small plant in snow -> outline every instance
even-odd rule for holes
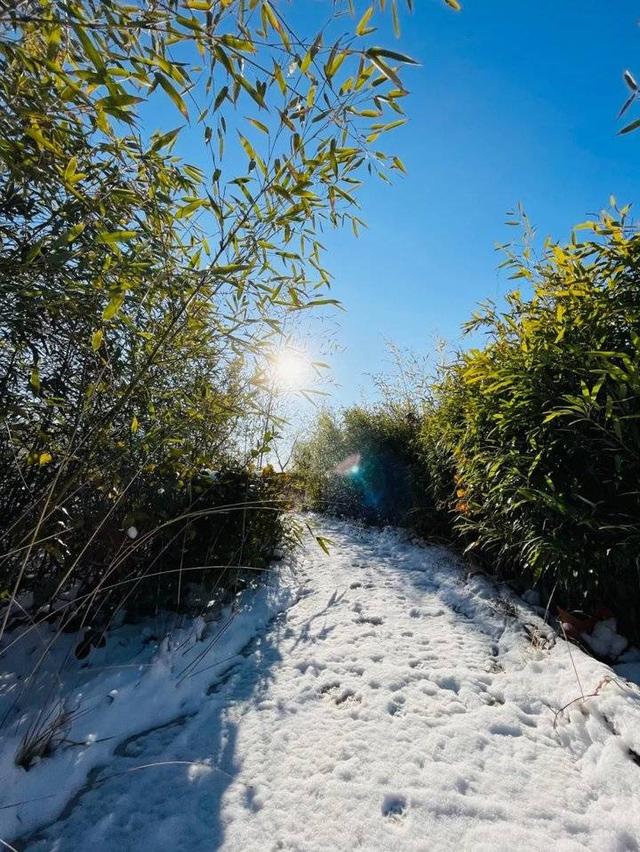
[[[15,764],[22,767],[27,771],[42,758],[53,754],[64,741],[70,724],[74,715],[73,711],[68,711],[64,701],[59,701],[38,716],[35,722],[27,731],[21,741],[15,756]]]

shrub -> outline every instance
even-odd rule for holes
[[[195,4],[186,17],[176,5],[44,1],[36,6],[5,4],[0,14],[0,398],[3,416],[0,440],[0,596],[11,601],[0,616],[0,640],[19,593],[35,592],[38,602],[56,609],[62,596],[83,598],[82,606],[62,626],[103,624],[116,596],[102,592],[115,579],[138,607],[163,605],[176,591],[165,570],[205,568],[215,585],[229,565],[261,567],[286,530],[273,505],[281,505],[281,480],[256,471],[274,413],[261,366],[292,313],[335,301],[326,297],[330,282],[317,234],[326,224],[359,226],[354,194],[364,169],[387,179],[387,170],[405,170],[400,160],[369,148],[381,133],[399,126],[404,91],[384,49],[368,44],[374,29],[356,25],[355,35],[344,36],[338,9],[308,40],[298,38],[267,0],[247,8],[245,3]],[[140,578],[153,567],[166,576],[147,599],[149,582]],[[183,161],[179,143],[188,135],[188,150],[198,151],[200,165]],[[324,56],[332,22],[337,31],[332,49]],[[395,53],[395,64],[413,64],[411,58]],[[126,534],[133,526],[144,531],[137,539]],[[216,479],[205,482],[206,469],[216,470]]]
[[[352,407],[343,412],[339,419],[325,411],[318,419],[312,438],[297,449],[294,465],[302,484],[307,502],[314,509],[362,519],[372,523],[388,523],[411,526],[418,530],[432,533],[439,529],[440,519],[434,511],[423,467],[418,454],[419,421],[413,412],[381,405],[377,407]]]
[[[629,636],[640,636],[640,263],[640,236],[627,223],[627,209],[588,224],[590,238],[564,246],[548,243],[542,258],[532,262],[530,250],[506,258],[515,278],[524,278],[531,293],[510,292],[503,311],[488,303],[467,325],[467,330],[484,330],[489,338],[484,346],[461,352],[427,384],[421,370],[394,392],[394,382],[378,382],[384,401],[372,408],[350,408],[339,417],[322,414],[311,439],[299,449],[295,464],[311,506],[374,521],[406,524],[427,535],[448,534],[491,569],[524,588],[535,582],[563,606],[594,611],[606,605],[614,610]]]
[[[549,245],[542,260],[532,264],[510,255],[509,262],[516,276],[525,277],[534,289],[530,298],[511,292],[504,313],[489,305],[467,325],[471,329],[484,328],[490,338],[484,347],[463,353],[442,374],[435,392],[435,408],[422,429],[423,454],[438,501],[452,512],[456,530],[471,550],[484,554],[496,569],[529,582],[542,581],[549,591],[554,587],[573,607],[591,607],[606,601],[634,631],[640,614],[639,574],[640,524],[640,237],[627,226],[624,210],[618,218],[605,214],[598,223],[590,223],[594,238],[565,246]]]

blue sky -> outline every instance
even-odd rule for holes
[[[337,317],[336,340],[343,349],[331,358],[337,382],[334,397],[338,405],[355,401],[369,384],[367,374],[385,367],[385,338],[423,353],[432,350],[436,335],[460,343],[459,327],[481,299],[498,298],[510,287],[505,275],[498,274],[495,244],[514,237],[513,229],[504,225],[508,211],[521,201],[540,236],[568,237],[572,226],[605,207],[611,194],[624,203],[640,198],[638,163],[640,133],[617,137],[616,114],[627,93],[621,78],[625,67],[640,72],[640,8],[630,0],[561,0],[466,0],[462,13],[452,13],[438,0],[417,0],[414,16],[403,15],[403,34],[396,47],[422,61],[422,67],[403,74],[411,94],[405,103],[410,121],[387,142],[387,146],[402,157],[410,173],[392,186],[370,181],[361,193],[363,216],[370,228],[356,241],[349,232],[324,235],[329,252],[326,264],[335,276],[334,294],[347,309]],[[296,0],[296,13],[315,18],[321,0]],[[388,44],[394,37],[382,34],[379,41]]]

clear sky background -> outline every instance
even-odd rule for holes
[[[616,115],[627,93],[621,77],[626,67],[640,75],[640,6],[630,0],[468,0],[461,13],[453,13],[439,0],[415,0],[415,14],[403,16],[403,34],[396,48],[422,61],[420,69],[406,69],[402,76],[412,95],[404,102],[411,121],[387,140],[387,148],[402,157],[410,175],[397,178],[392,187],[371,180],[361,192],[363,215],[370,228],[356,241],[349,232],[324,234],[329,251],[326,264],[335,277],[334,294],[347,309],[336,318],[335,338],[342,349],[331,358],[338,387],[333,391],[336,405],[356,401],[370,384],[367,375],[385,368],[385,338],[420,352],[431,352],[437,335],[464,346],[459,329],[481,299],[498,298],[510,287],[506,275],[497,271],[496,243],[514,238],[514,230],[504,225],[508,211],[521,201],[540,236],[568,239],[571,227],[607,206],[611,193],[622,203],[640,201],[640,132],[618,137]],[[318,6],[330,0],[294,0],[295,14],[318,21]],[[393,47],[393,36],[381,30],[380,43]],[[638,118],[640,109],[627,115]]]

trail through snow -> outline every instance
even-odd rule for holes
[[[150,731],[138,733],[119,743],[107,765],[95,769],[58,819],[17,847],[58,852],[150,849],[159,852],[226,850],[548,850],[640,851],[640,704],[638,689],[622,682],[601,682],[614,672],[553,636],[533,610],[513,596],[480,575],[466,576],[461,563],[443,548],[415,546],[400,532],[365,529],[322,519],[322,532],[334,541],[328,556],[311,541],[299,565],[299,598],[223,665],[195,708]],[[571,705],[555,720],[558,709],[601,685],[597,696]]]

